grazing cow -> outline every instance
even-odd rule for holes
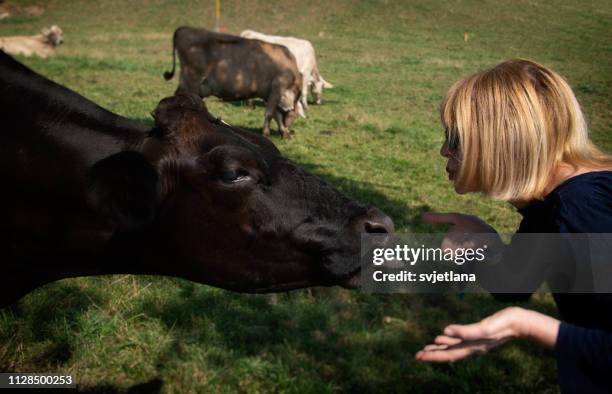
[[[317,105],[322,103],[321,97],[323,88],[332,88],[333,85],[324,80],[319,72],[314,49],[310,41],[293,37],[288,37],[268,35],[251,30],[244,30],[240,35],[241,37],[259,40],[275,44],[283,45],[289,49],[295,58],[297,63],[298,69],[302,77],[302,94],[300,104],[306,111],[308,107],[307,97],[310,90]]]
[[[283,138],[290,138],[288,128],[296,117],[296,107],[301,95],[301,77],[294,58],[286,47],[245,39],[240,37],[187,27],[180,27],[173,34],[173,69],[163,75],[167,81],[174,76],[177,51],[181,63],[180,80],[176,93],[188,93],[197,94],[203,98],[213,95],[226,100],[245,100],[257,97],[266,100],[266,107],[263,130],[263,135],[269,137],[270,119],[275,118]]]
[[[34,54],[43,58],[53,54],[55,50],[55,47],[63,43],[63,32],[58,26],[54,25],[49,28],[42,29],[41,34],[30,36],[16,36],[0,37],[0,49],[7,53],[15,55],[24,55],[29,57]]]
[[[175,276],[240,292],[275,292],[317,285],[351,285],[359,269],[360,232],[393,232],[393,221],[377,209],[365,206],[347,197],[327,183],[284,158],[272,143],[264,137],[231,126],[211,115],[197,95],[181,94],[163,99],[153,113],[154,125],[150,127],[109,112],[76,93],[37,74],[0,51],[0,176],[3,180],[3,191],[0,195],[0,245],[4,283],[0,288],[0,305],[7,305],[38,286],[63,278],[105,274],[151,274]]]

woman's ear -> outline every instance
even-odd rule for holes
[[[94,164],[89,172],[89,181],[88,198],[93,208],[110,223],[121,229],[133,229],[151,223],[155,218],[160,197],[159,177],[154,167],[147,161],[143,155],[137,152],[126,151],[112,155]]]

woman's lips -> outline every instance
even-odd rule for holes
[[[447,167],[446,166],[446,171],[448,174],[448,178],[452,180],[454,177],[455,173],[456,172],[452,170]]]

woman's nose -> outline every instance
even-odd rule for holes
[[[452,154],[452,153],[449,147],[448,141],[445,141],[441,147],[440,152],[441,156],[448,158],[450,158]]]

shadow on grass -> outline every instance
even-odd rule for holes
[[[65,325],[69,325],[77,321],[80,316],[92,305],[100,302],[99,296],[94,292],[86,291],[75,285],[67,283],[60,283],[45,287],[45,291],[39,291],[32,295],[27,303],[18,302],[0,312],[14,315],[12,319],[21,319],[20,335],[26,335],[29,342],[35,342],[46,345],[42,346],[40,352],[35,357],[28,360],[27,368],[34,371],[38,370],[43,371],[51,366],[63,363],[70,359],[73,352],[74,338],[71,337],[70,330],[64,329]],[[0,369],[4,372],[14,371],[14,354],[5,352],[5,357],[0,358]]]
[[[418,331],[410,328],[413,322],[400,321],[405,327],[392,327],[384,323],[384,316],[389,310],[398,310],[396,303],[407,309],[406,300],[418,300],[423,308],[449,307],[454,302],[445,296],[412,297],[399,300],[392,296],[380,296],[321,288],[321,295],[313,298],[303,293],[301,298],[285,295],[283,302],[271,306],[266,297],[223,292],[212,292],[183,281],[181,296],[164,305],[155,304],[143,305],[142,313],[160,320],[182,340],[208,349],[207,363],[222,369],[245,358],[272,358],[304,379],[304,371],[310,371],[317,380],[331,384],[343,392],[465,392],[464,370],[450,365],[429,366],[413,361],[413,353],[425,344]],[[470,386],[495,389],[490,374],[517,369],[517,361],[505,358],[495,358],[493,368],[489,358],[489,373],[470,375]],[[225,377],[219,377],[221,384],[232,387],[236,378],[231,368]],[[180,352],[171,348],[160,358],[160,362],[180,356]],[[214,336],[210,331],[214,326]]]
[[[87,394],[156,394],[161,392],[163,385],[163,381],[160,379],[153,379],[147,382],[135,385],[127,389],[119,388],[115,386],[109,385],[102,385],[89,388],[85,389],[78,389],[77,392]]]

